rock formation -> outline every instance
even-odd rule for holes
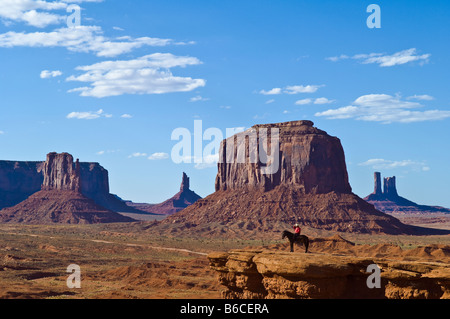
[[[277,251],[251,250],[234,250],[236,251],[212,253],[208,255],[211,268],[219,274],[219,281],[224,287],[223,297],[227,299],[356,299],[431,299],[450,298],[450,268],[447,263],[441,263],[421,261],[401,261],[390,258],[375,258],[325,254],[301,254]],[[380,288],[369,289],[367,285],[367,279],[373,273],[367,272],[368,265],[376,264],[381,270],[381,282]]]
[[[182,180],[179,192],[169,199],[159,204],[151,205],[145,204],[141,204],[127,203],[127,204],[152,214],[165,215],[170,215],[176,213],[193,204],[198,201],[201,197],[190,189],[190,180],[188,176],[183,172]]]
[[[36,173],[42,173],[42,181],[41,190],[34,193],[29,197],[23,201],[12,207],[6,208],[0,211],[0,222],[22,223],[35,224],[60,223],[95,223],[126,222],[135,221],[101,206],[92,199],[87,197],[82,193],[83,185],[91,185],[88,181],[84,180],[80,163],[78,159],[74,164],[72,155],[65,153],[60,154],[54,153],[49,153],[45,162],[40,166],[42,169]]]
[[[55,153],[49,153],[43,169],[44,181],[43,180],[42,190],[69,190],[79,192],[81,191],[80,174],[80,164],[78,158],[74,166],[73,156],[67,153],[63,153],[59,154]]]
[[[378,196],[382,194],[383,193],[381,185],[381,173],[377,172],[375,172],[374,175],[374,192],[373,194]]]
[[[344,152],[339,139],[331,136],[325,132],[314,127],[310,120],[273,124],[257,125],[222,142],[216,181],[216,192],[163,221],[163,224],[173,227],[188,225],[191,232],[196,229],[206,229],[210,232],[221,227],[221,237],[230,234],[233,226],[246,227],[259,233],[269,233],[270,236],[297,222],[310,227],[344,232],[406,234],[418,232],[417,228],[403,224],[398,220],[379,211],[353,193],[349,184]],[[263,169],[269,166],[278,168],[272,172]],[[224,224],[229,231],[223,230]]]
[[[386,213],[393,214],[423,213],[450,213],[450,209],[436,206],[432,206],[420,205],[403,197],[399,196],[396,184],[396,176],[392,177],[384,178],[384,188],[382,192],[379,185],[381,178],[381,172],[375,172],[375,188],[373,193],[363,199],[373,205],[379,210]]]
[[[180,188],[180,192],[190,191],[190,180],[188,176],[183,171],[182,182]]]
[[[121,215],[99,205],[79,192],[68,190],[41,190],[13,207],[7,208],[0,210],[0,223],[7,223],[40,224],[38,225],[49,224],[90,224],[103,223],[132,222],[136,220]]]
[[[384,192],[385,196],[389,198],[393,198],[398,197],[398,194],[396,186],[396,178],[395,176],[393,177],[384,178]]]
[[[219,156],[220,160],[216,182],[216,191],[223,190],[233,190],[245,188],[257,188],[269,191],[280,185],[301,187],[305,194],[323,194],[331,192],[350,193],[351,189],[348,179],[344,153],[339,138],[329,136],[326,132],[313,127],[312,121],[296,121],[286,123],[257,125],[246,131],[237,134],[225,140],[221,144]],[[265,174],[263,169],[267,166],[264,160],[267,156],[272,159],[271,165],[276,168],[273,174]]]
[[[72,155],[65,153],[60,154],[54,153],[48,153],[46,162],[28,162],[0,161],[0,209],[13,206],[21,202],[42,189],[78,190],[87,197],[93,200],[98,204],[110,210],[118,212],[143,213],[143,212],[128,206],[114,195],[110,193],[108,171],[98,163],[81,162],[77,161],[73,165],[73,159]]]
[[[42,172],[44,164],[43,162],[26,162],[4,161],[0,161],[0,209],[13,206],[24,200],[34,193],[40,190],[43,183],[43,176]]]

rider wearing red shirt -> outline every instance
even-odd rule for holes
[[[297,238],[299,235],[300,237],[301,229],[298,223],[294,225],[294,238]]]

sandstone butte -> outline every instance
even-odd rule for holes
[[[344,232],[399,234],[436,234],[442,231],[406,225],[395,218],[379,211],[372,205],[354,194],[349,183],[344,151],[340,140],[315,127],[312,121],[296,121],[274,124],[256,125],[221,142],[218,167],[214,193],[162,221],[162,226],[172,232],[189,229],[189,232],[205,233],[227,237],[236,234],[245,236],[266,234],[270,237],[278,236],[287,226],[297,223],[313,228]],[[253,154],[263,151],[270,157],[272,148],[271,135],[265,132],[278,128],[279,169],[272,174],[264,174],[262,168],[267,166],[268,161],[254,160]],[[245,154],[245,161],[237,160],[239,155]],[[249,141],[256,136],[256,144]]]
[[[60,154],[54,153],[49,153],[45,162],[41,164],[31,165],[33,168],[38,167],[38,172],[42,174],[42,181],[41,190],[34,193],[23,201],[12,207],[6,208],[0,211],[0,222],[24,223],[29,224],[46,224],[57,223],[80,224],[105,223],[118,222],[129,222],[134,221],[133,219],[123,216],[102,206],[92,199],[83,194],[82,189],[87,193],[102,186],[106,192],[107,185],[107,176],[103,172],[102,176],[106,176],[106,180],[101,177],[97,184],[88,179],[82,177],[92,175],[92,171],[82,173],[83,169],[78,160],[74,163],[72,155],[65,153]],[[96,194],[96,198],[105,200],[112,199],[113,195],[104,193]],[[30,176],[36,176],[34,172],[31,170]],[[99,169],[94,164],[94,168],[90,165],[92,169]]]
[[[58,188],[78,189],[83,195],[93,200],[99,205],[109,210],[120,212],[140,213],[138,211],[128,206],[121,200],[116,195],[110,194],[108,171],[98,163],[90,162],[79,162],[73,163],[73,158],[70,154],[64,153],[60,154],[54,153],[48,153],[46,161],[41,162],[23,161],[0,161],[0,210],[4,208],[15,206],[37,192],[43,189]],[[79,181],[70,180],[77,165],[79,173]],[[46,166],[48,171],[43,172]],[[50,167],[54,168],[49,172]],[[74,183],[79,183],[79,185],[74,185]]]

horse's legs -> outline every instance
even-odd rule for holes
[[[292,240],[290,243],[290,252],[294,252],[294,243]]]

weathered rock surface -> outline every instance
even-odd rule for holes
[[[235,135],[223,141],[219,155],[220,159],[216,181],[216,191],[223,190],[233,190],[245,188],[257,188],[269,191],[280,185],[301,187],[306,194],[320,194],[332,192],[351,193],[345,161],[344,151],[338,138],[330,136],[325,132],[314,127],[312,121],[295,121],[284,123],[257,125],[246,131]],[[264,174],[264,168],[267,163],[279,168],[272,174]],[[278,138],[279,142],[277,147],[273,147],[274,134],[270,134],[271,130],[278,130]],[[279,154],[271,154],[271,150],[275,152],[279,149]],[[272,161],[266,161],[266,153]]]
[[[225,140],[221,145],[220,160],[216,182],[216,192],[164,220],[162,224],[183,227],[188,224],[191,231],[204,228],[208,233],[213,229],[221,229],[221,236],[227,236],[227,232],[223,230],[223,225],[229,226],[247,224],[252,229],[262,226],[260,232],[266,232],[270,236],[285,229],[274,229],[278,222],[292,225],[297,222],[306,226],[321,229],[346,232],[402,234],[424,234],[428,230],[402,224],[399,220],[377,210],[352,192],[348,179],[344,153],[339,139],[313,127],[313,123],[309,121],[296,121],[286,123],[258,125],[247,131]],[[269,174],[263,173],[264,164],[259,161],[251,163],[254,150],[250,147],[256,147],[258,151],[271,149],[276,140],[269,143],[248,143],[240,134],[248,135],[262,129],[278,129],[279,141],[279,170]],[[256,138],[270,140],[269,135],[257,133]],[[236,161],[243,153],[245,161]],[[231,145],[233,152],[229,151]]]
[[[43,183],[43,175],[42,173],[44,162],[28,162],[6,161],[0,161],[0,209],[7,207],[13,206],[24,200],[34,193],[40,190]]]
[[[80,164],[78,159],[74,165],[73,156],[67,153],[63,153],[59,154],[55,153],[49,153],[43,169],[44,180],[42,186],[42,190],[64,190],[81,191],[80,176]]]
[[[280,298],[317,299],[341,298],[350,299],[368,298],[373,299],[381,298],[394,299],[431,299],[450,298],[450,268],[449,263],[420,261],[400,261],[389,259],[313,253],[308,254],[263,250],[238,250],[229,252],[209,253],[210,267],[219,274],[219,281],[226,289],[223,293],[223,297],[227,299],[276,299]],[[381,288],[368,289],[367,280],[372,273],[366,273],[368,265],[376,264],[381,270]],[[446,250],[450,257],[450,251]]]
[[[363,199],[373,205],[380,211],[390,214],[412,214],[435,213],[450,213],[450,209],[444,208],[445,207],[421,205],[407,199],[398,194],[396,183],[396,176],[392,177],[384,178],[384,189],[381,191],[381,173],[375,171],[375,188],[373,193]]]

